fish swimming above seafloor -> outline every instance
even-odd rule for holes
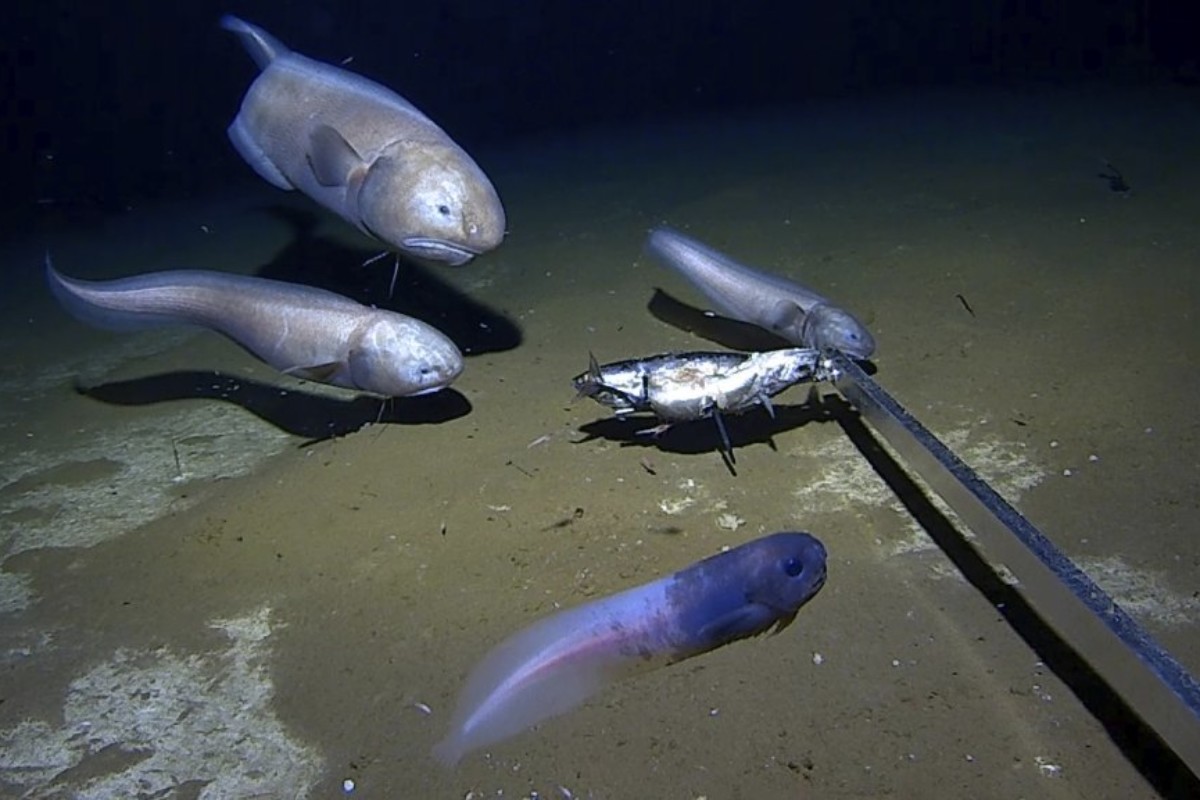
[[[589,397],[611,408],[618,417],[643,411],[652,413],[666,424],[650,430],[656,434],[675,422],[712,418],[717,426],[728,458],[732,459],[732,447],[722,419],[722,414],[738,414],[760,405],[774,416],[770,398],[801,382],[825,380],[829,376],[827,363],[818,350],[810,348],[787,348],[759,353],[722,352],[696,352],[664,354],[601,365],[591,356],[588,370],[571,379],[578,395]]]
[[[388,397],[428,394],[448,386],[463,370],[462,354],[449,338],[425,322],[391,311],[368,307],[330,291],[268,279],[200,270],[163,271],[106,281],[73,280],[56,271],[47,255],[46,272],[50,288],[62,305],[80,320],[99,327],[128,330],[168,324],[188,324],[208,328],[226,336],[269,365],[293,376]]]
[[[262,71],[249,88],[228,134],[238,152],[262,178],[283,190],[299,190],[376,239],[408,255],[459,266],[500,244],[505,234],[505,213],[495,188],[476,162],[428,117],[392,90],[354,73],[295,53],[262,29],[228,14],[220,20],[223,28],[234,32]]]
[[[864,325],[847,311],[833,304],[823,296],[787,279],[751,268],[708,246],[669,227],[661,227],[651,232],[646,248],[653,256],[691,281],[719,311],[733,319],[757,325],[778,335],[795,345],[823,350],[838,350],[855,359],[868,359],[875,350],[874,338]]]
[[[801,607],[819,591],[826,579],[826,550],[819,540],[805,532],[782,532],[759,538],[705,559],[670,576],[539,620],[496,646],[470,674],[445,738],[434,749],[434,756],[448,766],[456,763],[468,752],[501,741],[544,720],[569,711],[616,680],[672,664],[772,629],[777,633],[792,623]]]

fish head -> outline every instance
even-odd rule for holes
[[[457,346],[441,332],[422,321],[393,312],[377,310],[355,335],[348,356],[348,372],[354,387],[387,397],[401,397],[427,394],[449,386],[463,370],[463,357]]]
[[[806,345],[821,350],[838,350],[855,359],[867,359],[874,353],[876,345],[874,338],[864,325],[850,313],[838,307],[825,303],[819,303],[811,308],[804,316],[800,338]]]
[[[806,532],[784,531],[759,538],[711,557],[675,574],[668,588],[668,599],[676,610],[678,627],[687,633],[680,657],[698,654],[744,638],[760,635],[770,630],[777,633],[793,622],[800,609],[819,592],[825,582],[827,555],[822,542]]]
[[[804,532],[780,532],[763,538],[752,543],[758,552],[752,553],[755,565],[754,574],[748,581],[747,601],[771,609],[776,615],[774,632],[779,632],[793,621],[797,613],[824,585],[827,575],[827,555],[825,547],[816,537]]]
[[[454,146],[423,142],[404,142],[393,145],[371,163],[362,182],[357,201],[359,221],[364,230],[403,253],[421,258],[458,266],[499,245],[505,236],[506,217],[500,200],[488,177],[464,152]]]

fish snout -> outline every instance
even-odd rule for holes
[[[506,215],[498,197],[488,183],[487,192],[482,192],[478,202],[470,205],[464,209],[463,222],[463,235],[466,242],[479,254],[496,248],[501,244],[506,234]]]
[[[439,332],[438,336],[443,340],[433,344],[425,344],[425,358],[410,369],[403,371],[401,375],[402,382],[413,387],[406,396],[414,396],[432,393],[447,387],[462,373],[464,366],[462,354],[453,343]]]
[[[440,365],[423,365],[417,369],[415,375],[410,376],[406,384],[421,387],[408,392],[404,395],[393,395],[411,397],[429,395],[448,387],[461,372],[461,367],[455,368],[446,364]]]
[[[838,341],[834,346],[852,358],[859,360],[867,359],[875,352],[876,344],[874,339],[867,329],[860,324],[856,324],[856,326],[842,331]]]
[[[504,213],[497,200],[495,208],[487,208],[482,212],[470,207],[464,207],[461,212],[461,220],[453,231],[447,231],[445,236],[412,236],[404,238],[401,242],[403,249],[410,254],[444,263],[451,266],[460,266],[469,262],[476,256],[496,248],[502,241],[505,235],[505,220]],[[435,226],[431,223],[426,228],[431,230]],[[450,209],[444,205],[440,208]]]
[[[792,610],[799,609],[823,587],[827,577],[827,551],[820,540],[807,532],[781,532],[769,538],[774,542],[776,568],[782,571],[781,581],[763,581],[776,596],[769,602],[773,607]]]

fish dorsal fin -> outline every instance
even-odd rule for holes
[[[261,28],[246,22],[232,15],[224,15],[220,21],[221,27],[236,34],[243,46],[259,68],[264,69],[275,59],[288,53],[289,49],[278,40]]]
[[[337,130],[325,124],[316,126],[310,134],[308,157],[310,166],[319,183],[326,187],[343,186],[347,184],[352,173],[366,166],[362,157]]]

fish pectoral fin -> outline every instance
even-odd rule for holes
[[[799,325],[803,318],[804,312],[796,303],[785,300],[778,300],[765,311],[763,321],[769,329],[776,331],[783,330]]]
[[[723,447],[723,451],[728,454],[730,463],[735,463],[734,451],[724,421],[723,416],[719,408],[714,403],[709,412],[717,428]]]
[[[354,172],[365,167],[362,157],[337,130],[328,125],[322,124],[313,129],[309,137],[308,161],[318,182],[325,187],[345,186]]]
[[[282,372],[289,375],[319,382],[328,382],[341,370],[346,366],[341,362],[330,362],[316,365],[298,365],[286,368]]]
[[[798,614],[798,609],[789,614],[778,618],[768,635],[772,636],[777,635],[793,623]]]
[[[707,650],[741,639],[760,634],[778,622],[779,616],[774,610],[767,606],[758,603],[748,602],[734,611],[728,612],[708,622],[696,634],[696,638]]]
[[[760,394],[758,400],[760,404],[764,407],[771,419],[775,419],[776,416],[774,408],[769,396],[765,393]]]

